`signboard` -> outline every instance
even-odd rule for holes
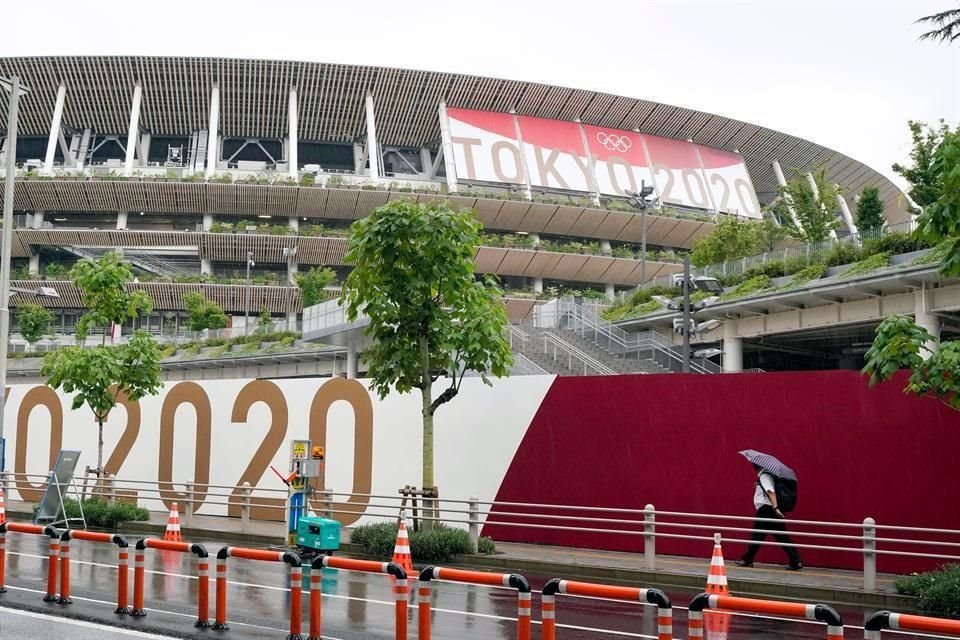
[[[81,452],[74,450],[61,450],[53,470],[50,475],[44,494],[34,519],[35,524],[59,522],[59,516],[63,503],[63,497],[71,483]]]
[[[456,175],[463,180],[538,187],[624,197],[627,191],[638,191],[643,185],[655,186],[661,203],[760,218],[760,207],[743,159],[738,153],[710,148],[689,142],[612,128],[505,113],[447,108]]]

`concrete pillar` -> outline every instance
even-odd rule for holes
[[[534,278],[533,282],[533,286],[534,292],[538,294],[543,292],[543,278]]]
[[[33,215],[32,222],[32,228],[38,229],[42,228],[44,219],[44,211],[35,211]]]
[[[214,83],[211,94],[208,133],[208,148],[207,152],[205,176],[207,179],[211,178],[216,170],[219,153],[218,135],[219,125],[219,87]]]
[[[420,150],[421,166],[422,164],[421,173],[422,176],[428,179],[432,179],[435,177],[432,171],[433,159],[432,160],[430,149],[426,147],[422,147]]]
[[[287,313],[287,326],[289,331],[296,331],[298,316],[297,312],[293,311]]]
[[[607,300],[611,301],[615,300],[616,293],[615,290],[615,285],[611,283],[607,283],[605,286],[605,293]]]
[[[288,271],[287,269],[288,282],[292,285],[296,285],[296,279],[298,272],[298,262],[294,259],[288,261]]]
[[[29,257],[29,273],[32,275],[39,275],[40,271],[40,258],[39,254],[34,254]]]
[[[116,229],[123,230],[127,228],[128,218],[128,213],[124,211],[121,211],[117,213]]]
[[[206,258],[201,258],[201,275],[212,275],[212,264],[210,259]]]
[[[128,176],[132,176],[136,148],[139,142],[138,134],[139,130],[139,119],[142,97],[142,88],[139,82],[135,85],[131,109],[125,154],[124,175]]]
[[[847,202],[842,193],[838,192],[837,197],[838,203],[846,226],[850,234],[854,234],[859,233],[855,223]]]
[[[348,348],[347,353],[347,378],[354,379],[357,377],[358,367],[358,353],[352,348]]]
[[[538,248],[541,242],[540,235],[537,233],[529,233],[533,248]]]
[[[214,222],[214,218],[212,214],[204,214],[202,223],[204,231],[210,231]]]
[[[612,255],[612,249],[610,241],[605,239],[600,241],[601,253],[606,256]]]
[[[61,129],[62,116],[65,102],[65,96],[66,90],[65,85],[61,84],[58,88],[51,127],[49,134],[48,141],[43,169],[43,173],[47,175],[52,175],[55,152]]]
[[[723,370],[726,372],[738,372],[743,370],[743,352],[742,339],[736,335],[736,325],[735,321],[727,321],[724,326],[723,351]]]
[[[382,156],[378,142],[377,136],[374,105],[372,94],[368,93],[365,100],[366,118],[367,140],[367,150],[369,165],[369,175],[371,179],[377,180],[383,177],[382,160]]]
[[[780,187],[784,187],[787,185],[787,181],[778,160],[773,160],[772,166],[777,182]],[[784,199],[786,203],[788,211],[791,217],[796,223],[796,218],[792,203],[788,196],[784,195]]]
[[[927,311],[927,296],[925,288],[915,290],[915,310],[914,314],[916,324],[922,328],[926,329],[931,335],[932,339],[925,345],[929,351],[921,350],[921,356],[925,359],[929,357],[938,347],[940,338],[941,322],[939,317]]]
[[[289,176],[294,180],[298,180],[298,111],[297,92],[295,87],[291,87],[289,94],[289,111],[288,120],[289,124],[288,161]]]
[[[453,145],[449,125],[447,113],[446,104],[442,102],[439,105],[438,114],[441,134],[442,148],[444,159],[447,191],[450,193],[456,193],[458,189],[458,184],[454,160]]]
[[[293,232],[299,232],[299,218],[296,216],[288,216],[288,225]]]

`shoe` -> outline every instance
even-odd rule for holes
[[[742,560],[738,560],[735,564],[739,567],[746,568],[753,568],[754,564],[753,562],[749,561]]]
[[[792,571],[801,571],[804,567],[803,563],[802,562],[795,564],[791,564],[786,567],[787,570]]]

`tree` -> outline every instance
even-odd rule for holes
[[[796,176],[780,188],[781,197],[775,206],[776,212],[784,222],[788,233],[803,241],[811,243],[823,241],[830,237],[830,232],[840,224],[834,212],[838,205],[839,187],[834,183],[828,181],[825,167],[811,172],[816,189],[811,185],[807,176],[796,170]]]
[[[20,333],[27,341],[31,346],[49,332],[50,326],[54,320],[54,315],[47,309],[39,304],[31,303],[26,303],[18,306],[17,311],[17,317]]]
[[[75,394],[72,403],[73,410],[85,405],[91,409],[98,424],[98,450],[97,475],[103,474],[103,422],[116,404],[118,396],[122,394],[130,401],[156,394],[162,385],[160,377],[161,350],[151,335],[143,331],[135,331],[125,345],[105,346],[106,331],[114,324],[120,325],[152,310],[152,301],[143,291],[129,292],[125,284],[133,277],[130,268],[117,254],[109,253],[97,261],[83,260],[70,272],[75,284],[81,291],[87,311],[77,323],[78,337],[85,337],[91,329],[102,328],[104,338],[100,346],[88,350],[79,346],[63,348],[45,355],[40,374],[46,377],[48,386]]]
[[[208,299],[201,292],[191,292],[183,295],[183,302],[188,314],[188,320],[191,331],[197,332],[209,329],[215,330],[224,328],[229,324],[229,319],[219,305]]]
[[[308,307],[322,302],[326,297],[324,289],[332,284],[336,278],[336,274],[331,268],[321,268],[314,267],[307,271],[297,275],[296,281],[301,291],[302,301],[303,307]]]
[[[919,38],[921,40],[929,40],[938,41],[949,44],[960,38],[960,8],[946,10],[938,13],[920,18],[915,22],[935,26],[931,30],[922,34]]]
[[[765,214],[761,222],[757,223],[757,237],[758,243],[756,248],[758,253],[771,252],[775,250],[780,242],[789,237],[789,230],[775,220],[773,216],[769,214]]]
[[[372,387],[382,399],[393,389],[403,394],[418,388],[421,394],[423,431],[423,488],[434,487],[433,442],[435,410],[457,396],[465,371],[479,372],[485,384],[491,384],[487,376],[508,376],[513,357],[505,332],[508,322],[500,288],[492,278],[476,278],[474,256],[478,245],[481,226],[471,213],[454,211],[445,203],[420,204],[395,200],[373,211],[370,216],[352,224],[346,261],[355,266],[346,279],[342,300],[351,321],[364,314],[370,319],[366,331],[374,343],[364,352]],[[433,383],[446,375],[450,384],[435,400],[432,395]]]
[[[862,371],[869,376],[871,385],[890,379],[900,368],[912,371],[905,390],[919,395],[934,397],[954,409],[960,410],[960,341],[943,342],[935,349],[931,346],[936,340],[925,328],[918,326],[914,319],[904,316],[892,316],[886,318],[878,327],[873,344],[866,354],[866,364]],[[960,276],[960,130],[945,133],[942,142],[933,152],[930,164],[940,195],[926,207],[919,220],[918,232],[931,241],[942,243],[943,258],[939,270],[946,276]]]
[[[885,222],[884,213],[884,206],[879,196],[879,189],[876,187],[865,187],[862,191],[857,205],[856,218],[856,223],[857,227],[861,233],[877,231],[882,228]]]
[[[268,308],[262,307],[259,314],[257,323],[256,334],[268,334],[273,323],[273,318]]]
[[[907,167],[899,163],[892,164],[892,169],[906,180],[911,185],[907,193],[912,201],[917,207],[910,206],[911,213],[919,214],[921,209],[934,202],[939,198],[940,190],[938,173],[933,166],[934,153],[950,130],[941,119],[938,127],[928,127],[925,123],[917,121],[908,121],[912,142],[912,149],[910,153],[911,165]]]
[[[698,267],[721,263],[725,261],[755,254],[759,245],[759,235],[757,227],[757,223],[733,216],[722,216],[710,233],[695,242],[691,256],[691,262]]]

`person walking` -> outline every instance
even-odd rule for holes
[[[753,567],[754,559],[760,548],[761,544],[770,534],[780,544],[788,557],[789,562],[787,569],[797,571],[803,569],[803,564],[787,532],[785,517],[779,508],[775,477],[755,463],[754,468],[758,475],[754,495],[754,504],[756,512],[751,538],[752,542],[737,565],[741,567]]]

